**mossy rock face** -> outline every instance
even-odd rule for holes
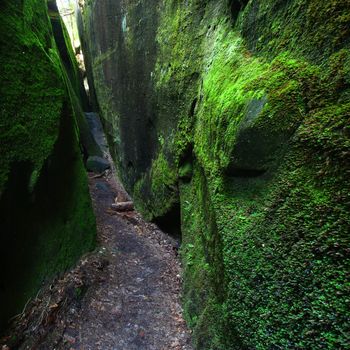
[[[156,54],[156,43],[154,39],[158,21],[157,1],[153,0],[148,2],[131,2],[109,1],[105,2],[93,1],[84,9],[83,14],[84,25],[89,31],[89,35],[83,37],[83,46],[88,64],[91,68],[90,73],[93,77],[93,85],[98,97],[98,102],[110,147],[111,154],[117,163],[121,177],[130,193],[135,184],[150,165],[152,159],[156,157],[157,141],[158,136],[156,130],[157,119],[156,112],[156,102],[152,93],[152,77],[151,73],[154,69]]]
[[[88,99],[84,86],[82,77],[78,67],[78,63],[73,51],[68,32],[63,21],[60,16],[58,10],[57,5],[55,1],[49,1],[48,4],[50,21],[52,26],[53,34],[60,57],[64,67],[64,74],[65,82],[69,87],[68,91],[73,105],[79,132],[79,136],[83,149],[85,161],[90,156],[102,156],[102,152],[96,142],[90,131],[87,120],[83,111],[90,110]]]
[[[259,100],[255,98],[247,103],[242,119],[238,125],[235,140],[230,158],[231,158],[226,173],[232,176],[257,176],[267,171],[274,159],[275,154],[281,149],[283,145],[288,139],[283,133],[273,133],[268,129],[261,127],[258,122],[259,116],[267,102],[267,98],[265,97]]]
[[[0,89],[0,132],[1,148],[0,171],[0,223],[1,227],[0,244],[0,329],[4,327],[9,318],[22,310],[27,300],[35,294],[45,280],[71,266],[82,253],[94,246],[95,223],[87,186],[87,179],[82,161],[76,110],[79,102],[72,87],[76,82],[70,81],[62,63],[54,39],[45,2],[34,0],[23,1],[2,1],[0,5],[0,75],[2,83]]]
[[[193,167],[192,163],[188,162],[185,163],[179,167],[179,179],[180,179],[184,181],[188,181],[192,178],[193,172]]]
[[[314,0],[184,1],[151,1],[152,15],[140,11],[150,2],[142,1],[135,3],[93,1],[84,8],[84,25],[89,44],[90,61],[95,62],[94,73],[97,94],[122,178],[133,195],[136,205],[148,219],[162,217],[180,202],[184,271],[184,302],[186,318],[193,331],[194,343],[198,349],[336,349],[348,347],[348,272],[349,178],[349,109],[350,97],[349,6],[346,0],[320,1]],[[121,125],[125,123],[132,108],[132,127],[144,129],[147,122],[152,130],[147,138],[130,140]],[[110,31],[107,21],[102,30],[103,12],[116,15],[118,26]],[[135,74],[134,64],[141,58],[151,57],[149,64],[141,63],[142,74]],[[141,168],[134,160],[146,151],[147,155]],[[143,41],[136,35],[141,29],[146,35]],[[111,89],[115,84],[123,87],[122,92]],[[123,61],[123,69],[112,70]],[[91,11],[98,7],[99,18]],[[135,95],[146,97],[135,102]]]

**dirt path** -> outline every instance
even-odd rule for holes
[[[144,350],[191,349],[189,332],[182,317],[182,310],[180,304],[181,272],[177,251],[178,242],[162,232],[155,225],[144,222],[135,211],[121,214],[109,209],[117,195],[126,197],[120,184],[116,183],[114,174],[110,171],[101,178],[94,178],[90,173],[90,190],[97,219],[98,237],[98,248],[92,253],[88,254],[81,259],[75,268],[42,289],[35,299],[29,303],[22,314],[17,317],[13,326],[6,337],[0,340],[0,349],[17,349],[120,350],[146,349]]]
[[[102,252],[107,257],[106,280],[88,291],[83,300],[82,307],[83,313],[76,323],[82,349],[191,349],[188,345],[189,339],[182,316],[179,298],[180,287],[180,269],[176,251],[177,243],[158,230],[155,226],[145,223],[135,212],[122,215],[116,214],[108,208],[117,194],[111,177],[92,181],[90,186],[96,212]]]

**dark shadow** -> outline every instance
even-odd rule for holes
[[[85,214],[89,213],[90,201],[87,193],[85,176],[80,158],[79,150],[76,143],[76,133],[71,112],[67,105],[63,106],[59,136],[52,153],[41,169],[38,179],[34,182],[32,173],[33,165],[29,162],[17,162],[12,165],[8,183],[0,199],[0,220],[1,224],[0,241],[0,330],[4,329],[9,318],[22,310],[24,305],[46,279],[67,268],[85,251],[93,246],[94,218]]]
[[[184,182],[188,182],[192,179],[193,171],[194,154],[193,153],[193,144],[189,144],[184,152],[180,158],[179,163],[179,179]]]
[[[189,115],[191,117],[193,117],[195,113],[195,111],[197,104],[198,99],[196,97],[192,102]]]
[[[191,143],[189,144],[188,144],[185,150],[182,154],[179,161],[179,166],[181,166],[187,163],[193,163],[193,157],[194,159],[193,152],[193,144]]]
[[[181,216],[180,205],[179,203],[175,203],[169,211],[164,215],[155,219],[154,218],[154,223],[163,231],[178,240],[181,241]]]
[[[247,4],[249,0],[229,0],[229,6],[232,20],[235,22],[237,19],[240,11],[244,9]]]
[[[244,178],[248,178],[257,177],[264,175],[266,172],[266,170],[264,169],[244,169],[234,168],[230,168],[226,171],[226,175],[230,177]]]

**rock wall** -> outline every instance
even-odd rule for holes
[[[244,0],[216,1],[204,0],[101,1],[89,0],[83,5],[84,51],[90,62],[90,70],[111,148],[123,182],[146,218],[166,222],[169,230],[176,220],[166,220],[180,205],[184,275],[184,303],[187,320],[193,331],[196,349],[339,349],[348,347],[349,277],[349,195],[350,25],[350,8],[347,0],[322,1],[318,0]]]
[[[81,155],[83,146],[79,141],[78,121],[82,118],[82,108],[74,86],[79,86],[78,77],[68,73],[66,69],[75,70],[73,63],[69,66],[59,54],[50,22],[46,0],[5,0],[0,2],[0,75],[1,79],[0,96],[0,232],[0,330],[4,327],[8,318],[21,311],[28,299],[34,296],[43,282],[58,272],[70,267],[82,253],[92,248],[94,244],[95,224],[87,184],[87,179]],[[60,22],[55,6],[51,0],[50,5],[50,16],[59,28]],[[62,41],[60,49],[65,49],[69,53],[72,49]]]

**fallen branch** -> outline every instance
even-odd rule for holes
[[[134,209],[134,207],[133,202],[129,201],[125,202],[115,203],[114,202],[111,206],[112,209],[118,212],[129,211],[133,211]]]
[[[30,298],[29,298],[26,303],[24,307],[22,312],[16,315],[9,319],[11,320],[8,321],[14,321],[16,319],[22,319],[25,315],[26,310],[28,305],[32,299]]]
[[[103,177],[105,175],[105,171],[101,173],[93,176],[90,176],[90,179],[94,179]]]

